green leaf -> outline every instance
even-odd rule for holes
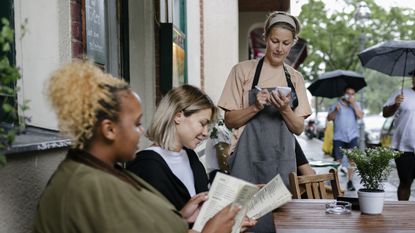
[[[1,18],[1,23],[5,26],[9,26],[9,22],[7,18]]]
[[[8,113],[13,111],[14,109],[12,105],[11,107],[11,105],[7,103],[3,103],[3,106],[2,107],[4,112]]]
[[[7,52],[10,51],[10,44],[8,43],[4,43],[6,44],[3,44],[2,50],[3,52]]]

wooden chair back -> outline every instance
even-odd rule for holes
[[[290,186],[291,192],[293,196],[293,199],[301,199],[301,193],[302,195],[301,188],[305,191],[305,196],[309,199],[330,199],[334,198],[335,200],[338,196],[342,196],[338,175],[336,169],[330,169],[329,173],[325,174],[312,175],[304,176],[297,176],[296,172],[291,172],[289,175]],[[326,181],[330,181],[331,185],[332,194],[330,195],[327,191],[325,183]]]

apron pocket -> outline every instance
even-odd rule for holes
[[[278,165],[278,160],[268,160],[264,161],[253,161],[253,170],[256,180],[259,184],[265,184],[269,182],[275,175],[279,173],[277,163]]]

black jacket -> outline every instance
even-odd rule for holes
[[[137,153],[136,159],[132,162],[128,164],[127,169],[145,180],[160,192],[179,210],[191,199],[190,194],[185,186],[173,173],[164,160],[159,154],[152,150],[144,150]],[[193,172],[196,193],[208,191],[208,178],[204,167],[193,150],[185,148],[187,154],[189,158],[190,165]]]

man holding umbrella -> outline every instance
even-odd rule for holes
[[[332,105],[329,109],[329,113],[327,117],[328,121],[332,120],[334,123],[333,152],[334,158],[339,162],[341,162],[342,166],[348,168],[348,180],[347,187],[348,191],[356,191],[352,181],[354,171],[349,162],[347,156],[344,156],[342,152],[341,153],[341,148],[351,148],[358,147],[359,143],[359,132],[358,119],[361,119],[363,116],[363,112],[361,109],[360,104],[356,102],[355,97],[355,90],[352,86],[347,86],[344,91],[344,95],[340,98],[336,104]]]
[[[414,155],[415,147],[415,69],[412,73],[412,88],[407,88],[396,91],[386,102],[383,108],[383,117],[389,117],[395,114],[393,126],[394,130],[391,147],[404,153],[401,156],[395,159],[398,174],[400,181],[397,192],[398,200],[408,200],[411,192],[411,185],[415,177],[415,153]]]

